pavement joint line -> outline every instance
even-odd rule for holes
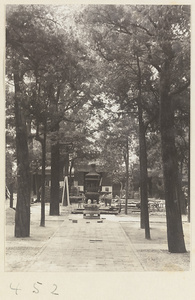
[[[127,238],[129,242],[130,240],[132,250],[134,254],[138,260],[144,271],[147,271],[147,269],[140,260],[136,250],[134,246],[133,245],[131,238],[127,236],[126,232],[125,231],[121,225],[119,221],[119,224],[122,230],[123,231],[126,238],[126,240]]]
[[[31,267],[35,262],[38,256],[42,255],[41,254],[50,242],[53,237],[62,226],[65,222],[66,221],[68,220],[64,219],[63,222],[62,221],[59,227],[58,227],[50,237],[41,248],[34,257],[30,264],[29,265],[22,268],[21,267],[21,272],[26,271],[28,271],[29,267],[30,269]]]
[[[108,270],[107,269],[107,266],[106,268],[105,263],[103,263],[101,264],[102,260],[102,256],[96,256],[96,258],[99,263],[99,265],[102,265],[102,266],[101,270],[104,271]],[[126,235],[123,234],[124,238],[128,241],[128,246],[130,247],[127,247],[131,249],[131,245],[129,245],[129,240]],[[70,267],[76,271],[78,270],[78,266],[77,268],[75,265],[75,262],[74,265],[73,265]],[[117,271],[119,267],[119,270],[122,270],[124,266],[117,266]],[[120,229],[121,232],[121,228],[122,230],[122,234],[123,232],[123,228],[120,226],[122,225],[118,225]],[[60,230],[60,227],[64,225],[65,221],[64,221],[62,225],[57,229]],[[116,260],[115,263],[120,262],[122,261],[120,260]],[[41,254],[44,249],[43,247],[42,252],[41,250],[39,254]],[[97,270],[97,265],[95,269]],[[138,259],[139,263],[141,262]],[[99,267],[98,270],[100,270]],[[115,268],[116,270],[116,265]]]
[[[34,268],[35,272],[39,272],[39,263],[41,268],[46,268],[48,272],[55,270],[54,272],[62,271],[65,272],[86,272],[109,272],[118,271],[123,272],[138,271],[137,268],[141,271],[149,271],[147,262],[143,260],[140,251],[144,252],[153,245],[154,249],[150,251],[155,251],[160,246],[153,242],[141,239],[142,242],[135,243],[134,236],[132,236],[129,227],[131,223],[134,230],[139,228],[133,224],[136,224],[132,219],[120,222],[119,218],[104,220],[108,227],[96,224],[96,220],[92,220],[91,224],[87,225],[84,219],[78,219],[79,227],[68,220],[71,214],[67,214],[59,219],[60,222],[46,237],[44,241],[36,251],[36,254],[30,259],[34,262],[28,260],[26,267],[21,263],[13,265],[13,271],[19,272],[25,270],[31,272]],[[152,225],[152,229],[158,229],[166,221],[160,220],[151,221],[157,225]],[[56,255],[56,248],[64,254],[55,261],[53,257]],[[85,255],[89,257],[84,263],[81,263],[82,259]],[[160,250],[162,252],[167,244],[163,243]],[[66,243],[64,244],[61,243],[61,238]],[[123,249],[125,255],[120,255]],[[96,241],[102,238],[101,242]],[[49,219],[48,221],[58,221]],[[91,238],[94,242],[89,242]],[[31,265],[35,263],[35,268]],[[107,261],[102,258],[105,256]],[[76,247],[81,250],[75,250]],[[116,239],[112,240],[115,235]],[[8,240],[8,244],[12,242]],[[96,260],[96,264],[94,264],[94,260]],[[48,261],[52,258],[51,262]]]

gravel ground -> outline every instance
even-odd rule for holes
[[[137,253],[138,257],[140,261],[143,265],[146,271],[190,271],[190,224],[186,222],[183,222],[184,237],[187,251],[186,253],[180,254],[170,253],[168,250],[166,230],[166,223],[162,222],[158,223],[156,222],[152,223],[152,216],[150,216],[150,230],[151,238],[152,239],[148,240],[144,238],[145,233],[144,229],[140,229],[137,222],[132,223],[122,222],[121,225],[129,238],[132,242]]]
[[[59,227],[62,224],[63,220],[59,220],[53,221],[47,220],[46,227],[42,227],[38,224],[40,224],[39,217],[35,216],[31,217],[30,237],[24,238],[14,238],[14,228],[15,210],[7,208],[6,213],[6,227],[5,260],[5,271],[22,271],[23,268],[32,261],[32,259],[41,249]]]

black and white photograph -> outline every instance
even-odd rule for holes
[[[99,290],[94,294],[79,287],[77,298],[66,295],[68,299],[122,299],[113,292],[116,282],[112,286],[109,276],[115,273],[120,291],[121,278],[137,278],[132,295],[140,294],[141,282],[138,277],[158,274],[164,278],[165,274],[189,275],[192,271],[192,218],[190,193],[191,175],[191,118],[191,18],[192,6],[188,4],[87,3],[55,4],[31,3],[15,4],[11,2],[5,5],[5,58],[4,67],[5,159],[4,252],[4,273],[12,275],[22,274],[23,278],[36,274],[32,282],[28,281],[28,295],[41,296],[46,299],[60,298],[61,281],[71,275],[77,276],[71,289],[75,290],[81,276],[86,285],[85,276],[93,274],[95,280],[89,286]],[[8,283],[10,297],[27,296],[23,282],[18,279]],[[110,297],[103,297],[103,288],[98,283],[96,276],[109,284]],[[182,294],[168,293],[164,299],[183,299]],[[161,300],[159,291],[159,297],[143,295],[142,299]],[[46,275],[53,276],[53,281],[45,282]],[[129,295],[125,299],[140,299]]]

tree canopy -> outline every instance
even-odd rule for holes
[[[128,189],[128,178],[130,174],[131,160],[139,158],[140,168],[140,182],[142,203],[141,218],[146,230],[146,236],[150,238],[147,204],[148,169],[158,173],[163,170],[166,207],[168,242],[170,252],[185,252],[181,222],[180,194],[181,186],[179,178],[182,173],[188,174],[189,165],[190,89],[190,6],[186,5],[90,5],[74,6],[36,5],[8,5],[6,13],[6,74],[7,82],[14,85],[14,92],[8,88],[6,93],[7,117],[7,143],[16,151],[18,174],[22,179],[19,184],[18,202],[22,205],[17,210],[17,215],[22,212],[29,216],[29,175],[34,162],[41,158],[38,149],[32,156],[33,139],[42,143],[42,164],[43,176],[46,161],[51,162],[52,169],[51,206],[51,214],[59,214],[59,162],[64,161],[72,166],[74,161],[88,157],[97,157],[120,181],[125,167],[126,189]],[[71,152],[66,146],[63,150],[60,145],[71,144]],[[24,207],[28,207],[28,212],[25,212]],[[27,175],[23,178],[21,172]]]

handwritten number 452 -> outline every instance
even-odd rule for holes
[[[37,285],[41,285],[43,284],[39,282],[35,282],[37,283],[34,283],[33,288],[34,288],[33,293],[38,294],[39,292],[39,286]],[[15,291],[15,294],[18,295],[18,291],[20,291],[23,289],[19,288],[19,284],[18,283],[17,287],[13,287],[11,282],[10,287],[10,289]],[[53,291],[52,289],[51,294],[55,295],[59,295],[57,292],[56,294],[57,286],[56,284],[53,284]]]

